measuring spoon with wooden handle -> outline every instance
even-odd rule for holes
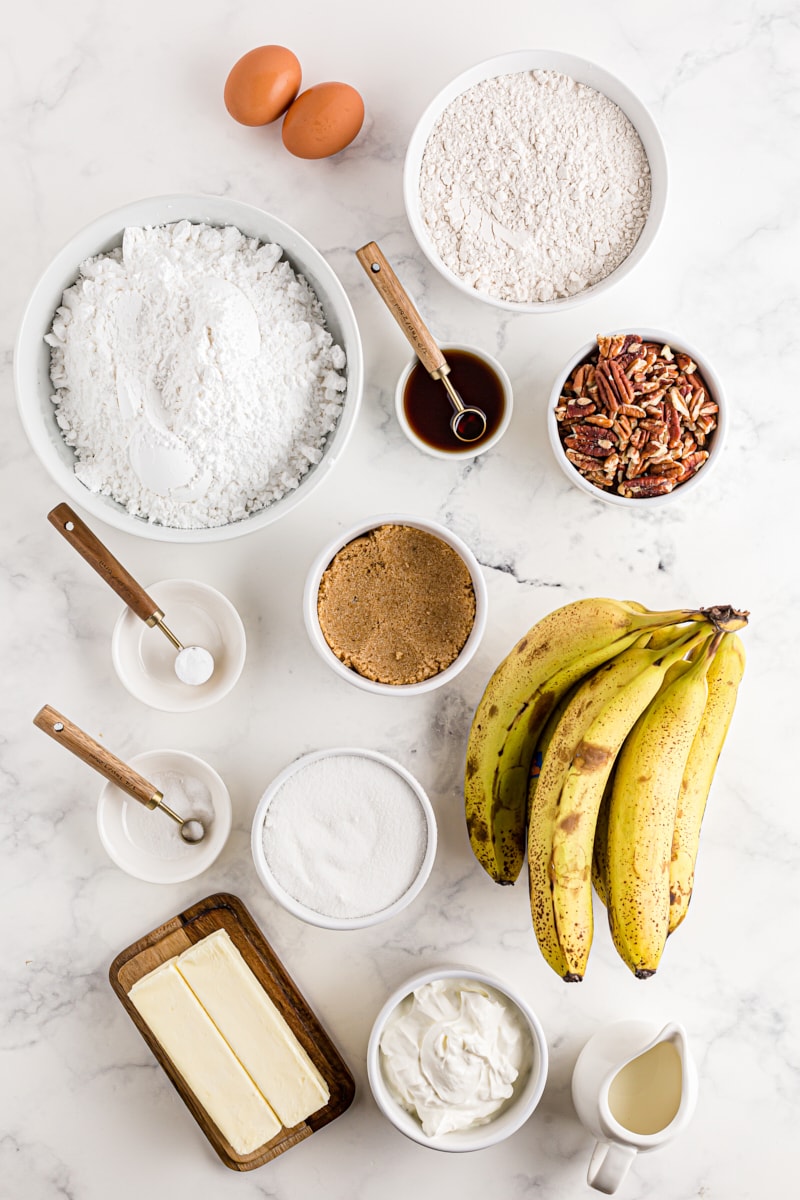
[[[460,442],[471,443],[482,437],[486,430],[487,420],[485,413],[479,408],[465,405],[449,378],[450,368],[445,357],[379,246],[373,241],[356,250],[356,256],[416,353],[425,369],[433,379],[441,381],[454,411],[450,423],[451,431]]]
[[[189,844],[196,844],[204,839],[206,831],[202,822],[195,818],[184,819],[165,803],[163,793],[154,785],[50,706],[45,704],[32,720],[35,725],[116,786],[150,810],[158,809],[166,814],[179,825],[181,838]]]
[[[168,639],[178,652],[174,665],[176,674],[183,683],[194,686],[202,685],[210,679],[214,670],[214,659],[209,651],[200,646],[184,646],[165,623],[164,614],[156,603],[72,509],[66,502],[55,507],[48,515],[48,520],[120,597],[133,613],[149,626],[158,628]]]

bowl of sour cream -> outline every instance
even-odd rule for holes
[[[466,1152],[493,1146],[518,1130],[530,1117],[542,1097],[548,1069],[547,1045],[540,1022],[525,1000],[501,981],[485,973],[461,967],[432,968],[409,979],[389,997],[374,1022],[367,1053],[368,1076],[372,1094],[381,1111],[402,1134],[426,1147],[449,1152]]]

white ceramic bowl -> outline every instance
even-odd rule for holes
[[[37,283],[24,314],[15,349],[15,385],[20,416],[29,441],[46,470],[69,499],[115,528],[150,539],[169,542],[200,543],[221,541],[261,529],[294,509],[332,471],[350,436],[359,409],[363,385],[363,359],[359,332],[350,302],[338,278],[321,254],[291,226],[258,208],[224,197],[176,194],[135,201],[97,218],[72,238],[54,258]],[[162,225],[183,219],[219,226],[234,226],[249,236],[279,244],[293,269],[304,276],[319,297],[330,333],[347,355],[347,386],[343,409],[336,428],[328,437],[322,458],[301,480],[298,487],[274,503],[240,521],[209,529],[174,529],[133,516],[109,496],[91,492],[74,476],[74,452],[65,442],[57,425],[50,374],[50,350],[44,340],[65,289],[76,281],[82,261],[121,245],[124,228]]]
[[[661,136],[649,111],[627,86],[603,68],[587,60],[568,54],[545,49],[526,49],[497,56],[476,65],[459,75],[438,94],[421,116],[411,137],[405,159],[403,186],[406,211],[413,232],[424,254],[443,277],[464,293],[494,306],[512,311],[541,313],[565,310],[598,296],[626,276],[641,260],[654,240],[665,211],[668,182],[667,157]],[[648,216],[640,236],[628,257],[604,279],[573,296],[545,302],[518,302],[502,300],[478,291],[455,274],[440,259],[422,216],[419,197],[419,179],[424,150],[435,124],[445,109],[461,94],[483,80],[502,75],[533,70],[550,70],[560,72],[604,94],[620,108],[637,130],[648,159],[651,173],[651,201]]]
[[[178,750],[166,749],[145,752],[129,759],[128,763],[146,778],[151,779],[155,772],[172,772],[197,779],[208,789],[214,814],[213,821],[202,842],[193,846],[180,843],[177,825],[163,812],[149,810],[108,781],[99,796],[97,811],[98,830],[103,845],[112,860],[127,873],[146,882],[172,884],[195,878],[212,865],[224,847],[231,829],[232,809],[229,792],[221,778],[211,766],[193,754]],[[143,821],[160,823],[161,829],[176,835],[180,851],[178,858],[162,857],[132,840],[128,830],[129,819],[140,828]],[[170,806],[183,815],[174,803]]]
[[[408,439],[420,450],[429,455],[444,460],[459,460],[475,458],[494,447],[506,432],[511,419],[513,407],[513,391],[509,377],[499,361],[487,352],[474,346],[463,344],[449,343],[442,347],[445,357],[450,350],[460,350],[470,353],[488,365],[498,378],[502,387],[504,400],[504,412],[500,423],[493,434],[478,445],[460,444],[453,438],[454,444],[458,449],[444,451],[428,444],[420,437],[409,423],[404,404],[404,395],[406,384],[413,369],[418,366],[424,370],[416,356],[409,361],[399,378],[395,395],[395,407],[398,423]],[[481,398],[477,396],[462,397],[465,404],[481,408]],[[448,398],[442,388],[442,405],[452,413]]]
[[[300,757],[284,769],[272,782],[262,796],[253,819],[251,838],[251,850],[257,874],[270,896],[296,917],[312,925],[333,930],[352,930],[373,926],[389,920],[408,906],[418,895],[429,877],[435,857],[437,844],[437,827],[434,812],[426,793],[416,779],[400,764],[380,752],[362,749],[338,748],[318,751]],[[310,908],[290,895],[278,881],[269,866],[263,844],[263,831],[267,810],[287,780],[309,765],[334,756],[350,756],[371,759],[398,774],[416,795],[427,829],[427,845],[420,869],[413,883],[395,902],[376,912],[367,915],[348,918],[329,916]]]
[[[548,1066],[547,1044],[540,1022],[526,1001],[507,985],[489,974],[463,967],[442,967],[416,974],[390,995],[374,1022],[368,1045],[367,1056],[368,1077],[373,1096],[380,1110],[401,1133],[422,1145],[437,1150],[451,1152],[467,1152],[483,1149],[501,1142],[515,1132],[528,1120],[540,1101],[546,1081]],[[419,1119],[400,1105],[387,1087],[381,1063],[380,1042],[387,1021],[399,1004],[416,989],[430,982],[448,978],[473,980],[491,987],[509,1000],[521,1016],[531,1038],[532,1062],[529,1073],[517,1080],[512,1098],[487,1124],[468,1130],[450,1132],[436,1137],[428,1137],[423,1131]]]
[[[558,422],[555,413],[563,387],[573,370],[598,348],[596,341],[586,344],[572,357],[556,378],[548,400],[547,417],[547,429],[552,450],[558,464],[571,482],[590,497],[617,506],[639,511],[666,506],[689,497],[707,479],[720,459],[727,436],[728,422],[727,403],[723,385],[717,372],[707,357],[684,339],[661,330],[638,326],[612,331],[608,336],[632,333],[639,335],[645,340],[668,345],[675,351],[687,354],[694,360],[707,386],[710,397],[718,405],[717,426],[708,445],[709,457],[696,473],[685,482],[663,496],[633,498],[623,497],[597,487],[586,479],[567,457],[560,439]]]
[[[112,634],[112,661],[119,679],[132,695],[151,707],[169,712],[190,712],[215,703],[229,693],[241,675],[246,656],[246,638],[243,624],[235,608],[225,596],[207,584],[190,580],[166,580],[153,585],[147,590],[164,613],[167,625],[184,646],[198,645],[208,650],[214,659],[214,671],[207,683],[197,686],[186,684],[179,680],[174,669],[176,650],[158,629],[149,627],[126,606],[120,614]]]
[[[475,653],[485,630],[488,611],[488,593],[478,560],[464,542],[445,527],[427,519],[405,514],[388,513],[362,521],[346,530],[325,546],[313,562],[306,579],[303,602],[303,615],[308,636],[321,658],[341,678],[361,689],[379,695],[415,695],[431,691],[451,681],[467,664]],[[476,607],[474,624],[460,653],[445,670],[425,680],[409,684],[393,685],[370,680],[341,662],[326,641],[319,622],[317,598],[322,576],[339,550],[358,537],[383,525],[401,525],[423,530],[441,539],[460,555],[469,571],[474,590]]]

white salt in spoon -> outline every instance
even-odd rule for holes
[[[163,793],[154,785],[50,706],[46,705],[34,716],[34,724],[124,792],[151,810],[158,809],[178,824],[181,838],[188,844],[193,845],[202,841],[207,833],[204,825],[198,818],[183,818],[165,803]]]
[[[144,589],[117,560],[110,551],[72,510],[68,504],[62,502],[48,514],[48,519],[54,526],[137,616],[149,626],[155,626],[165,635],[178,652],[174,664],[176,675],[182,683],[192,686],[202,685],[211,678],[215,666],[213,657],[207,649],[199,646],[184,646],[164,622],[164,614]]]

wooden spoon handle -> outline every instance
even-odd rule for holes
[[[446,359],[377,243],[371,242],[356,251],[356,256],[409,341],[426,370],[432,374],[446,364]]]
[[[161,797],[159,790],[150,782],[50,706],[45,704],[32,720],[35,725],[127,794],[151,809],[156,807]]]
[[[143,588],[118,561],[111,552],[76,514],[67,503],[61,503],[48,514],[48,520],[131,609],[135,615],[147,623],[152,623],[153,616],[160,612],[159,607]]]

